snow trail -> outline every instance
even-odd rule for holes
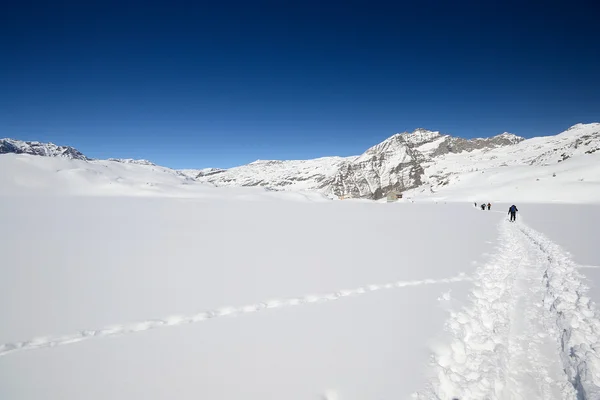
[[[476,272],[470,306],[451,313],[447,326],[450,336],[449,345],[439,345],[432,358],[435,374],[428,388],[413,397],[421,399],[501,400],[518,399],[570,399],[585,400],[600,399],[600,315],[595,311],[595,306],[586,295],[587,289],[576,266],[563,249],[519,220],[515,224],[504,220],[500,225],[500,251],[491,261]]]
[[[180,315],[174,315],[166,318],[149,320],[122,325],[115,325],[99,329],[83,330],[67,335],[51,337],[40,337],[25,341],[0,344],[0,356],[23,350],[29,350],[60,346],[99,337],[117,336],[145,331],[157,328],[200,322],[220,317],[231,316],[257,312],[263,310],[289,307],[303,304],[316,303],[337,300],[346,297],[356,296],[380,290],[423,285],[458,282],[472,280],[467,275],[461,273],[453,277],[438,279],[428,279],[408,281],[397,281],[384,284],[371,284],[352,289],[346,289],[324,294],[311,294],[292,298],[276,299],[238,307],[223,307],[186,316]]]

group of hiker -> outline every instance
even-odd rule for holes
[[[491,209],[491,203],[486,203],[488,204],[482,203],[484,204],[480,204],[482,205],[480,206],[482,210],[485,210],[487,206],[488,211],[489,210]],[[474,203],[475,207],[477,207],[477,202]]]
[[[509,208],[508,213],[510,216],[510,221],[513,222],[516,220],[516,214],[518,211],[517,207],[515,205],[511,205]],[[487,203],[487,204],[484,203],[480,205],[481,209],[485,210],[487,206],[487,210],[491,210],[491,203]],[[474,203],[475,207],[479,206],[478,205],[477,202]]]

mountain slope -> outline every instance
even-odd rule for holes
[[[420,185],[423,171],[419,163],[424,159],[420,153],[414,150],[402,135],[394,135],[378,145],[372,147],[360,156],[344,164],[323,189],[339,197],[371,198],[378,199],[383,197],[392,190],[403,190]]]
[[[329,181],[344,164],[355,158],[333,157],[326,157],[310,160],[293,160],[289,161],[267,160],[258,160],[247,165],[224,170],[215,169],[203,170],[196,177],[197,181],[214,183],[219,186],[265,186],[272,189],[285,190],[324,190],[327,186]]]
[[[6,139],[0,139],[0,154],[14,153],[17,154],[26,154],[53,157],[61,157],[69,159],[85,160],[86,161],[90,159],[77,150],[69,146],[59,146],[52,143],[42,143],[35,141],[23,141],[5,138]]]
[[[265,186],[279,190],[293,190],[299,188],[307,190],[317,190],[331,196],[342,198],[356,198],[381,199],[392,191],[403,191],[418,187],[423,183],[424,164],[436,157],[444,154],[468,152],[479,149],[493,149],[518,143],[525,139],[506,133],[490,138],[470,140],[443,135],[438,132],[420,128],[411,133],[406,132],[397,134],[370,148],[361,155],[354,157],[327,157],[314,160],[298,161],[259,161],[246,165],[210,174],[198,174],[197,179],[204,182],[210,182],[219,186]]]
[[[420,128],[411,133],[397,134],[374,146],[358,157],[335,158],[301,161],[262,161],[197,177],[199,181],[210,182],[216,185],[266,186],[278,190],[295,190],[300,179],[302,189],[319,191],[332,197],[380,199],[391,191],[404,191],[408,196],[445,198],[477,199],[483,197],[496,201],[499,197],[505,200],[535,198],[538,202],[550,197],[564,202],[577,200],[577,190],[572,196],[567,193],[556,194],[556,185],[535,183],[557,173],[562,175],[554,182],[568,185],[584,182],[586,187],[582,189],[582,200],[587,201],[595,197],[587,192],[596,185],[597,159],[591,155],[600,153],[600,123],[578,124],[558,135],[526,139],[507,132],[490,138],[463,139]],[[305,166],[300,175],[296,169],[297,164]],[[520,182],[521,186],[511,186],[512,182]]]
[[[524,140],[512,145],[472,150],[466,153],[448,153],[433,158],[424,164],[423,185],[410,191],[407,195],[414,197],[434,197],[438,199],[446,199],[480,201],[505,201],[518,200],[585,202],[597,197],[592,193],[600,187],[600,123],[579,124],[560,134],[554,136],[540,137]]]
[[[540,193],[560,201],[572,201],[580,195],[571,195],[567,192],[556,195],[556,184],[575,185],[582,190],[582,199],[586,201],[597,198],[588,192],[596,189],[597,157],[600,153],[600,123],[576,125],[558,135],[525,139],[506,132],[490,138],[463,139],[420,128],[411,133],[406,132],[393,135],[358,156],[344,157],[326,157],[309,160],[258,160],[250,164],[228,169],[208,168],[200,170],[174,170],[156,165],[147,160],[111,159],[102,162],[134,167],[144,176],[143,180],[153,181],[150,173],[158,171],[188,183],[194,181],[219,186],[255,186],[277,191],[316,191],[331,198],[349,198],[380,199],[393,191],[400,191],[411,197],[489,201],[533,198],[542,202],[546,197],[540,198]],[[28,154],[63,158],[90,163],[101,163],[87,157],[72,147],[5,139],[0,141],[0,153]],[[544,182],[547,177],[556,177],[557,172],[559,176],[552,184]]]

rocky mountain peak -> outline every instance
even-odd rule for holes
[[[572,126],[565,131],[559,134],[558,136],[563,137],[567,136],[588,135],[595,135],[600,133],[600,123],[591,123],[587,124],[579,123]]]
[[[434,131],[428,130],[424,128],[416,128],[412,133],[406,132],[399,134],[409,146],[415,147],[423,144],[428,143],[441,137],[442,136],[439,131]]]
[[[67,146],[59,146],[52,143],[42,143],[35,141],[24,141],[6,138],[4,139],[0,139],[0,154],[12,153],[19,154],[26,154],[51,157],[61,157],[71,159],[83,160],[88,161],[90,159],[73,147]]]
[[[504,133],[494,136],[493,137],[488,139],[491,142],[495,142],[496,144],[505,145],[516,144],[526,139],[524,138],[508,132],[504,132]]]
[[[357,160],[359,162],[363,160],[367,159],[373,156],[387,154],[396,153],[400,151],[405,152],[408,147],[408,144],[402,134],[396,134],[377,144],[366,150]]]

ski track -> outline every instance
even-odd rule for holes
[[[346,297],[356,296],[380,290],[423,285],[459,282],[472,280],[466,274],[461,273],[453,277],[440,279],[430,279],[407,281],[399,281],[383,284],[371,284],[353,289],[341,290],[325,294],[311,294],[299,297],[273,300],[237,307],[223,307],[186,316],[176,315],[161,319],[148,320],[124,325],[115,325],[93,330],[83,330],[67,335],[52,337],[40,337],[25,341],[0,344],[0,357],[19,351],[54,347],[79,342],[93,338],[125,335],[163,327],[174,326],[204,321],[221,317],[238,315],[257,312],[263,310],[289,307],[303,304],[318,303],[336,300]]]
[[[522,223],[519,219],[515,224],[504,220],[500,225],[500,246],[498,254],[487,264],[476,271],[469,305],[458,311],[451,312],[445,328],[449,334],[448,343],[437,346],[432,356],[433,372],[430,383],[423,392],[415,393],[412,398],[448,400],[452,399],[469,400],[557,399],[600,400],[600,316],[595,309],[595,305],[586,295],[588,289],[582,282],[578,267],[564,250],[541,234]]]

